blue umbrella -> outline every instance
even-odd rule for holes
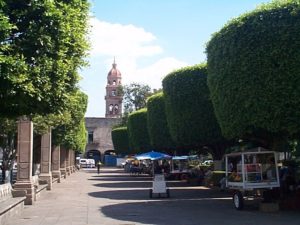
[[[138,155],[137,155],[134,157],[138,160],[144,160],[148,159],[152,160],[169,159],[173,157],[171,156],[163,153],[152,151],[150,152],[145,153]]]

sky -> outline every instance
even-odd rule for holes
[[[88,105],[86,117],[105,117],[105,90],[108,73],[112,67],[114,56],[118,68],[122,75],[122,84],[127,85],[134,82],[148,85],[153,89],[161,88],[162,79],[169,73],[175,70],[186,66],[198,64],[206,61],[205,48],[206,44],[210,39],[212,34],[220,30],[230,20],[248,11],[255,9],[259,4],[270,2],[267,0],[91,0],[90,29],[88,36],[91,46],[88,59],[89,66],[80,71],[81,76],[80,87],[88,96]]]

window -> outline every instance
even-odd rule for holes
[[[118,111],[119,107],[116,103],[114,107],[115,114],[118,114]]]
[[[113,85],[116,85],[116,81],[114,79],[113,81]]]
[[[111,93],[112,96],[116,96],[116,90],[113,90]]]
[[[110,104],[109,107],[109,114],[113,114],[113,104]]]
[[[88,131],[88,143],[93,143],[93,131]]]

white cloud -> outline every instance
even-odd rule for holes
[[[122,80],[123,84],[128,84],[135,82],[146,84],[153,88],[161,88],[161,84],[163,77],[175,69],[181,68],[189,64],[172,57],[165,57],[166,53],[163,54],[163,48],[154,42],[158,39],[151,33],[146,31],[142,28],[131,25],[112,24],[112,23],[101,21],[96,18],[90,18],[91,29],[90,34],[91,48],[90,57],[91,67],[85,71],[84,79],[81,82],[81,86],[89,96],[89,102],[86,116],[104,116],[105,112],[105,105],[104,98],[105,94],[106,78],[107,74],[112,67],[112,60],[115,55],[118,68],[122,74]],[[140,66],[141,58],[145,66]],[[147,65],[148,58],[151,62]]]
[[[118,67],[122,73],[123,81],[124,84],[128,84],[134,82],[144,83],[147,84],[153,88],[157,88],[161,87],[162,78],[167,74],[173,70],[187,65],[188,64],[171,57],[162,58],[147,67],[141,68],[137,65],[138,58],[145,57],[156,56],[163,53],[163,49],[158,45],[153,43],[157,38],[151,33],[146,31],[142,28],[131,25],[114,24],[102,21],[96,18],[90,18],[91,30],[90,36],[91,44],[91,57],[101,56],[110,57],[105,61],[107,72],[111,67],[112,57],[116,56]]]
[[[164,77],[169,73],[176,69],[189,65],[185,62],[176,59],[171,57],[166,57],[160,59],[156,62],[146,67],[142,68],[131,68],[131,70],[126,68],[124,68],[124,72],[123,81],[124,84],[128,84],[134,82],[142,83],[147,84],[152,88],[161,88],[162,86],[161,84]]]
[[[104,55],[111,56],[115,56],[126,55],[130,57],[150,56],[162,53],[162,48],[155,44],[150,44],[157,39],[152,33],[147,32],[142,28],[136,27],[132,25],[128,25],[114,24],[98,20],[97,18],[91,18],[90,21],[91,29],[90,33],[91,49],[91,56]]]

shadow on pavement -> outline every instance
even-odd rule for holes
[[[291,224],[295,225],[299,223],[297,214],[285,215],[284,217],[279,213],[274,214],[272,213],[262,213],[253,208],[250,208],[243,211],[238,211],[233,209],[231,201],[227,200],[190,200],[178,201],[160,201],[142,202],[126,203],[106,206],[99,210],[105,215],[112,218],[125,221],[137,222],[143,224],[168,225],[198,225],[202,224],[217,225],[221,224],[224,225],[276,225]]]
[[[124,170],[123,169],[115,170],[117,169],[112,170],[111,168],[111,170],[103,168],[100,169],[100,174],[117,174],[124,173]],[[97,173],[97,167],[93,168],[82,168],[81,170],[87,173]]]
[[[114,200],[112,204],[103,206],[98,210],[107,217],[122,221],[126,224],[133,224],[137,223],[142,224],[169,225],[255,225],[281,225],[285,224],[292,225],[299,225],[300,214],[296,213],[281,212],[275,213],[263,213],[257,210],[257,206],[253,202],[247,203],[243,211],[237,211],[233,206],[231,193],[225,192],[221,192],[217,189],[211,189],[199,186],[190,186],[186,182],[178,181],[173,181],[167,182],[167,186],[170,187],[170,194],[171,198],[155,198],[149,198],[149,190],[152,186],[151,177],[133,177],[123,171],[116,173],[112,173],[92,176],[93,184],[101,191],[89,192],[89,196],[94,198]]]
[[[138,182],[134,181],[132,182],[128,182],[128,180],[121,182],[115,183],[117,182],[111,183],[101,183],[95,184],[93,185],[99,187],[114,188],[144,188],[148,188],[152,187],[152,182],[148,181]]]
[[[150,186],[148,187],[144,187],[142,190],[141,188],[135,189],[127,189],[129,190],[120,189],[112,191],[105,191],[93,192],[89,193],[89,196],[97,198],[104,198],[116,200],[150,200],[149,196],[149,192]],[[196,199],[219,198],[230,198],[230,202],[231,200],[231,194],[227,193],[216,192],[216,191],[208,189],[204,190],[190,189],[185,188],[179,189],[181,188],[177,188],[175,189],[170,189],[170,193],[171,197],[170,200],[187,199]]]
[[[254,208],[248,208],[243,211],[238,211],[234,209],[231,200],[207,199],[184,200],[176,199],[165,199],[161,201],[153,201],[139,202],[123,203],[106,206],[99,209],[105,216],[120,220],[136,222],[144,224],[167,225],[198,225],[202,224],[219,225],[219,224],[226,225],[265,225],[270,224],[275,225],[290,224],[290,222],[297,223],[293,219],[289,219],[289,223],[279,215],[268,214],[259,212]]]
[[[144,176],[134,177],[127,175],[103,175],[99,174],[101,175],[94,175],[90,177],[93,177],[88,179],[88,180],[101,181],[152,181],[152,178],[148,176]]]

